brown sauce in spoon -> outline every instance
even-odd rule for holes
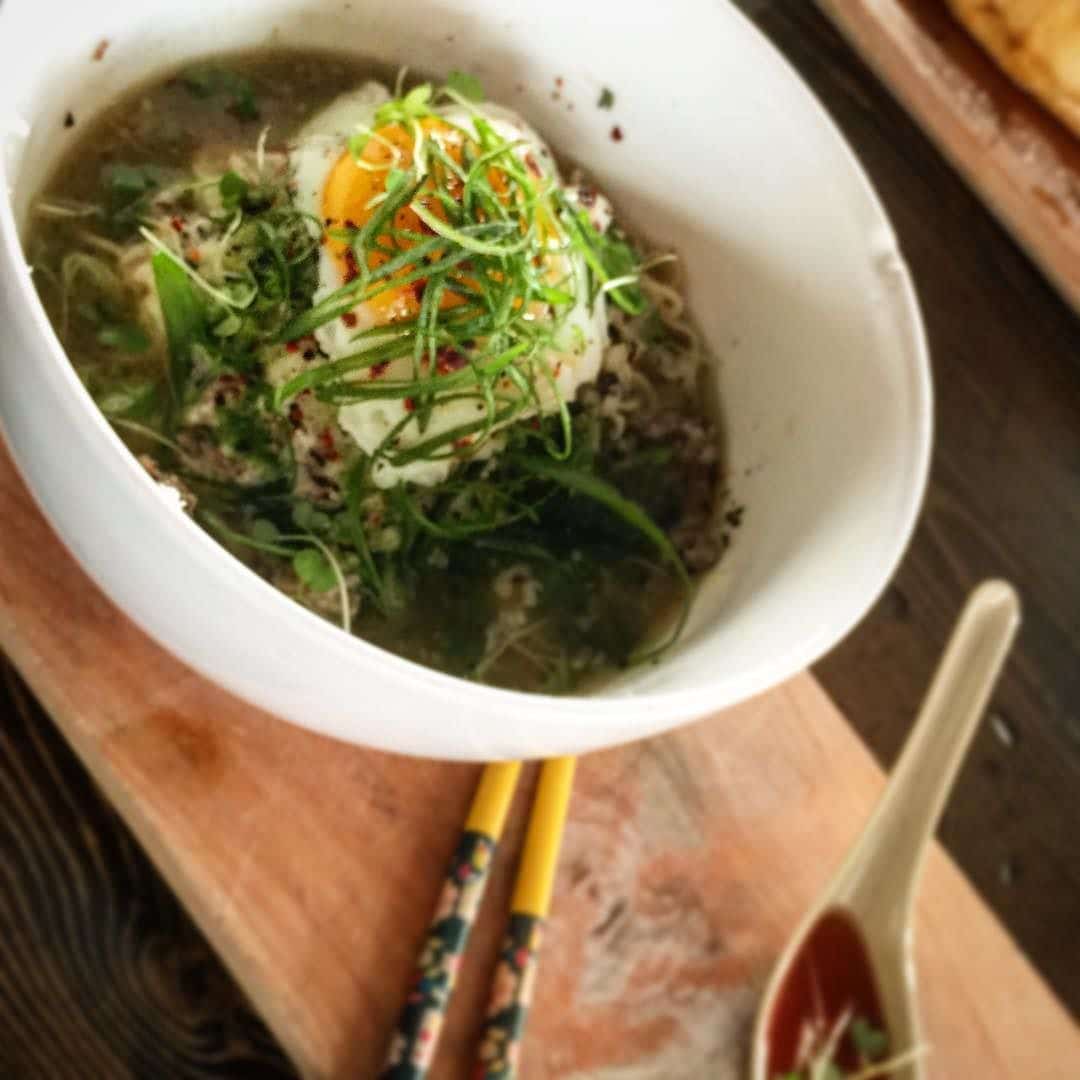
[[[784,1076],[797,1068],[803,1033],[809,1024],[819,1025],[824,1031],[831,1031],[843,1016],[865,1020],[880,1030],[884,1029],[884,1017],[875,977],[861,932],[852,919],[842,910],[834,908],[825,912],[816,923],[790,967],[773,1005],[767,1030],[768,1062],[767,1077]],[[856,1070],[860,1064],[858,1053],[848,1032],[840,1040],[834,1062],[842,1069]]]

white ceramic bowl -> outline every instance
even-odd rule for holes
[[[931,392],[925,341],[915,297],[888,221],[866,178],[829,119],[781,58],[735,9],[717,0],[675,0],[662,4],[559,0],[528,6],[492,0],[259,0],[115,0],[106,6],[58,0],[6,0],[0,8],[0,326],[0,418],[10,447],[39,504],[81,564],[123,610],[169,650],[220,685],[298,724],[353,742],[420,755],[473,759],[572,753],[649,735],[763,691],[814,661],[850,630],[886,584],[909,538],[924,489],[931,438]],[[459,66],[480,76],[491,98],[513,104],[557,146],[586,165],[630,222],[680,250],[688,263],[692,303],[717,355],[730,449],[731,481],[746,517],[722,569],[706,582],[681,645],[658,666],[630,673],[596,696],[548,699],[480,687],[413,665],[347,635],[278,594],[165,504],[78,383],[36,298],[18,239],[33,196],[87,117],[134,81],[207,52],[270,42],[351,50],[438,74]],[[602,85],[616,91],[614,111],[595,107]]]

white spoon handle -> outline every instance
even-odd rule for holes
[[[1019,600],[1012,586],[1002,581],[987,581],[972,594],[959,619],[932,682],[911,735],[886,790],[856,848],[848,858],[835,884],[835,897],[859,912],[864,924],[876,924],[877,930],[901,933],[914,897],[923,858],[1020,622]]]

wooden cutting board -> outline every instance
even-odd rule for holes
[[[953,18],[943,0],[818,0],[819,5],[859,52],[1073,306],[1080,312],[1080,141],[1035,100],[1015,86]]]
[[[284,724],[215,688],[160,649],[119,612],[83,574],[45,523],[0,448],[0,641],[307,1077],[364,1078],[375,1075],[478,772],[475,767],[402,758],[343,745]],[[763,697],[659,739],[590,756],[581,763],[525,1053],[525,1079],[719,1080],[740,1076],[756,994],[781,946],[854,837],[882,786],[882,775],[844,720],[808,674]],[[933,1076],[1064,1080],[1080,1070],[1080,1038],[1068,1017],[947,857],[937,850],[931,859],[919,910],[918,956]],[[445,1033],[435,1077],[465,1077],[508,894],[528,801],[520,794]]]

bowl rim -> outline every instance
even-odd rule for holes
[[[821,134],[843,158],[851,185],[853,209],[888,232],[891,243],[889,271],[895,287],[889,289],[890,325],[904,337],[914,423],[909,439],[902,503],[895,514],[902,524],[881,547],[875,586],[851,600],[841,614],[833,617],[827,635],[807,635],[780,655],[692,687],[651,690],[646,688],[608,695],[554,695],[510,690],[476,683],[420,665],[349,634],[285,596],[231,555],[211,536],[187,516],[180,525],[200,562],[212,559],[246,579],[238,584],[262,610],[272,609],[276,619],[293,621],[311,644],[331,653],[358,649],[402,685],[423,684],[442,699],[478,704],[513,715],[547,720],[552,729],[587,716],[617,716],[631,701],[656,711],[648,730],[655,732],[671,726],[672,718],[688,719],[730,706],[792,678],[837,645],[860,622],[888,585],[908,548],[926,494],[933,439],[933,395],[929,347],[924,321],[908,265],[899,252],[891,220],[857,155],[815,93],[772,41],[737,6],[724,5],[726,15],[741,25],[746,39],[781,78],[797,83],[800,95],[819,121]],[[111,446],[114,463],[126,471],[129,494],[145,506],[161,500],[153,482],[97,408],[77,376],[44,311],[29,273],[17,228],[6,161],[0,156],[0,267],[14,280],[19,300],[27,305],[42,345],[66,384],[65,394]],[[165,649],[199,671],[200,675],[251,700],[217,672],[210,672],[110,597],[111,601]],[[0,417],[0,429],[22,479],[48,522],[93,581],[98,577],[68,542],[32,484]],[[342,738],[341,724],[287,716],[293,723]],[[364,735],[364,743],[402,751],[400,741],[374,742]],[[615,745],[610,733],[592,745]],[[625,734],[623,740],[643,737],[641,730]],[[21,0],[6,0],[9,13]],[[855,194],[864,205],[854,207]]]

